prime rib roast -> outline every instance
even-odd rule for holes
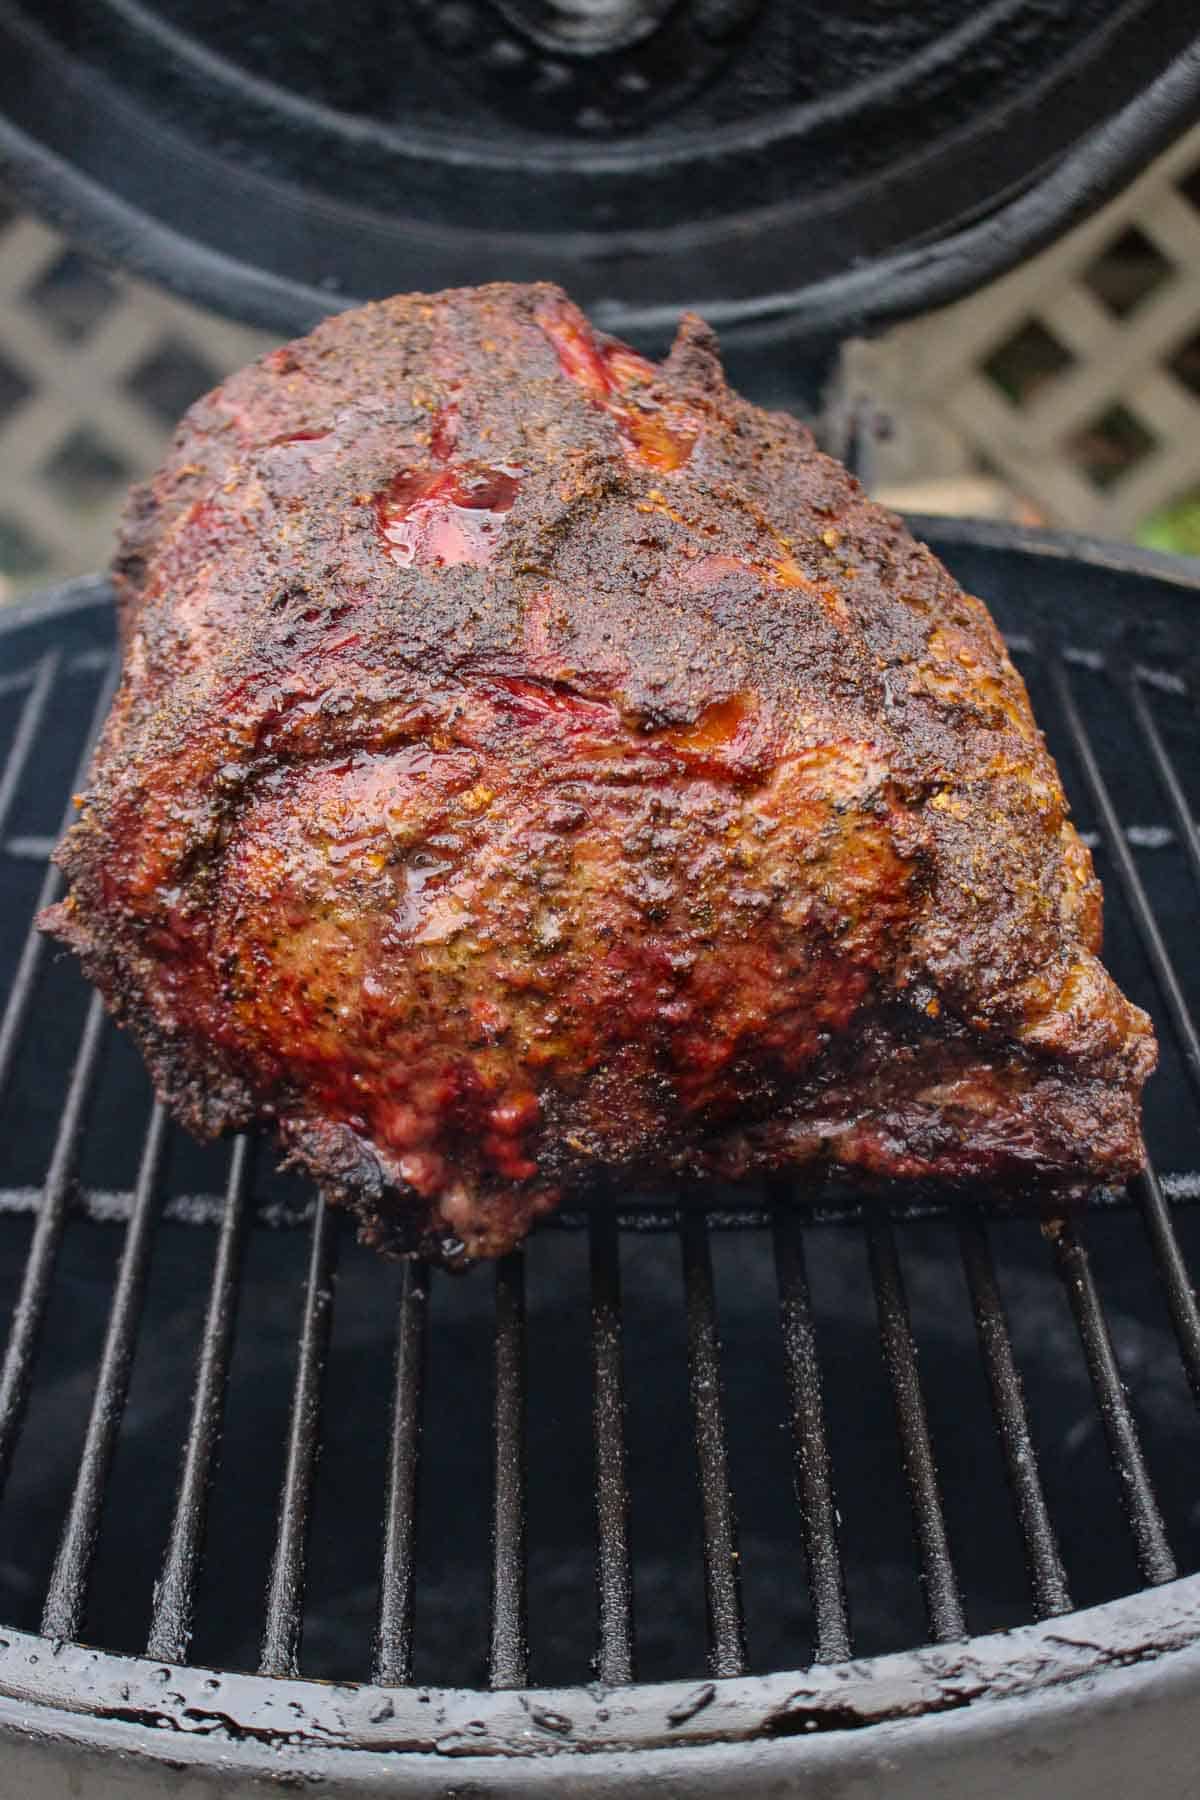
[[[661,366],[600,333],[553,287],[501,285],[367,305],[266,356],[190,409],[161,472],[131,496],[115,568],[126,666],[78,818],[59,853],[69,895],[44,916],[136,1038],[170,1110],[202,1135],[263,1121],[379,1247],[460,1262],[499,1255],[596,1171],[618,1172],[620,1185],[806,1169],[1045,1194],[1053,1204],[1140,1167],[1139,1093],[1156,1059],[1151,1026],[1100,965],[1101,893],[1018,677],[986,610],[792,418],[756,409],[727,388],[711,330],[689,317]]]

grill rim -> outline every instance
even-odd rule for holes
[[[1200,1697],[1200,1575],[1191,1575],[1090,1608],[1001,1632],[854,1661],[764,1674],[630,1684],[487,1690],[422,1686],[395,1688],[237,1673],[121,1655],[5,1629],[0,1652],[0,1737],[32,1727],[65,1737],[68,1719],[118,1729],[119,1739],[161,1752],[165,1740],[177,1750],[183,1737],[207,1738],[220,1745],[222,1765],[247,1775],[260,1765],[246,1748],[265,1743],[301,1754],[313,1773],[339,1771],[348,1758],[374,1753],[448,1771],[445,1759],[496,1762],[502,1786],[521,1786],[532,1762],[570,1757],[593,1759],[688,1747],[742,1746],[865,1731],[965,1713],[985,1732],[998,1723],[997,1708],[1026,1713],[1056,1697],[1117,1698],[1138,1671],[1167,1667]]]
[[[306,1768],[345,1780],[348,1767],[364,1772],[383,1755],[392,1777],[399,1761],[429,1774],[443,1755],[486,1759],[490,1784],[508,1789],[527,1786],[532,1764],[587,1756],[589,1769],[645,1767],[645,1753],[682,1746],[698,1751],[757,1745],[756,1756],[789,1751],[774,1741],[815,1733],[845,1740],[867,1728],[876,1758],[882,1730],[933,1722],[949,1710],[970,1733],[1001,1731],[994,1703],[1008,1699],[1010,1720],[1059,1703],[1119,1704],[1145,1678],[1200,1696],[1200,1575],[1189,1574],[1099,1605],[1013,1629],[831,1666],[824,1663],[762,1675],[621,1685],[497,1691],[325,1682],[285,1676],[234,1673],[87,1648],[0,1626],[0,1742],[54,1734],[59,1744],[130,1749],[159,1760],[188,1732],[203,1762],[217,1749],[223,1772],[248,1776],[262,1772],[262,1746],[302,1756]],[[1200,595],[1200,564],[1074,535],[921,517],[908,522],[941,545],[1014,551],[1152,578]],[[93,575],[11,608],[0,619],[0,633],[110,603],[107,579]],[[708,1763],[695,1757],[690,1765],[700,1780]],[[743,1782],[753,1765],[739,1760],[737,1779]]]

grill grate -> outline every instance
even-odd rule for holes
[[[965,1620],[951,1557],[925,1405],[920,1382],[908,1308],[892,1227],[886,1218],[872,1218],[865,1224],[883,1353],[893,1393],[905,1475],[909,1490],[923,1587],[931,1635],[935,1642],[948,1642],[965,1635]]]
[[[985,1222],[967,1214],[960,1223],[960,1249],[971,1298],[980,1350],[985,1366],[1008,1479],[1017,1513],[1036,1617],[1044,1618],[1071,1611],[1071,1600],[1055,1532],[1049,1516],[1027,1414],[1023,1390],[1015,1359]]]
[[[814,1660],[834,1664],[851,1656],[851,1645],[833,1485],[813,1316],[802,1240],[797,1220],[780,1208],[774,1220],[774,1244],[797,1491],[815,1624]]]
[[[722,1405],[720,1355],[710,1250],[704,1213],[688,1210],[680,1220],[690,1393],[702,1501],[704,1583],[712,1673],[723,1677],[741,1674],[747,1664],[738,1563],[737,1528],[729,1480],[725,1422]]]
[[[522,1688],[528,1680],[528,1643],[526,1583],[526,1398],[524,1265],[518,1254],[500,1260],[495,1271],[495,1348],[492,1602],[489,1665],[489,1683],[495,1689]]]
[[[313,1222],[310,1257],[275,1547],[267,1589],[266,1618],[258,1671],[264,1675],[296,1675],[303,1616],[306,1552],[312,1492],[320,1439],[322,1385],[328,1353],[333,1308],[339,1222],[330,1208],[318,1200]]]
[[[247,1219],[252,1149],[246,1136],[237,1137],[231,1156],[224,1214],[213,1273],[176,1505],[159,1581],[155,1590],[146,1654],[168,1662],[185,1661],[193,1633],[198,1566],[204,1540],[209,1486],[222,1427],[225,1391],[237,1313],[238,1283]]]
[[[897,1235],[922,1216],[950,1222],[1028,1578],[1027,1616],[1045,1618],[1071,1610],[1072,1596],[996,1263],[997,1225],[982,1206],[950,1210],[934,1196],[862,1213],[852,1197],[800,1214],[781,1182],[765,1197],[724,1196],[718,1209],[685,1194],[672,1206],[606,1200],[563,1220],[585,1252],[591,1300],[590,1427],[594,1470],[595,1672],[605,1686],[634,1680],[638,1513],[626,1424],[626,1384],[644,1373],[629,1357],[621,1245],[637,1233],[675,1233],[681,1261],[679,1296],[699,1509],[709,1674],[737,1677],[749,1666],[731,1425],[712,1250],[728,1230],[770,1245],[778,1304],[777,1358],[811,1612],[813,1662],[842,1663],[855,1652],[835,1477],[836,1438],[806,1252],[832,1221],[858,1233],[865,1250],[931,1641],[951,1644],[970,1623],[937,1461],[938,1420],[928,1402]],[[41,1633],[56,1640],[81,1636],[137,1360],[154,1352],[138,1333],[167,1221],[189,1210],[169,1179],[171,1130],[161,1106],[150,1107],[135,1183],[114,1193],[81,1180],[89,1117],[100,1087],[109,1027],[94,996],[70,1042],[62,1100],[40,1189],[0,1192],[0,1209],[36,1212],[0,1369],[0,1484],[10,1475],[31,1396],[65,1230],[79,1214],[124,1219],[124,1236],[75,1476],[40,1603]],[[1200,1099],[1200,1041],[1159,892],[1145,872],[1157,850],[1133,847],[1111,786],[1112,754],[1096,742],[1096,718],[1115,719],[1125,750],[1152,771],[1192,907],[1200,884],[1200,843],[1181,769],[1155,712],[1165,671],[1125,669],[1119,656],[1063,651],[1027,602],[1024,661],[1053,697],[1052,722],[1070,786],[1096,822],[1103,871],[1122,904],[1155,987],[1160,1018],[1179,1051],[1173,1103],[1195,1127],[1187,1090]],[[265,1217],[251,1142],[239,1137],[227,1152],[224,1200],[191,1205],[194,1215],[219,1221],[175,1499],[145,1638],[147,1655],[172,1665],[187,1662],[204,1589],[204,1553],[250,1246]],[[317,1482],[343,1220],[322,1205],[283,1213],[310,1233],[274,1540],[265,1579],[259,1673],[294,1676],[303,1664],[310,1529],[320,1512]],[[426,1442],[427,1365],[439,1346],[429,1318],[440,1288],[422,1269],[402,1271],[392,1325],[390,1414],[385,1359],[378,1362],[380,1436],[385,1446],[372,1679],[385,1687],[412,1683],[417,1659],[422,1535],[418,1504]],[[492,1689],[524,1689],[531,1679],[527,1259],[516,1254],[494,1269],[491,1447],[490,1637],[481,1652]],[[1178,1565],[1079,1220],[1046,1228],[1051,1258],[1069,1305],[1142,1584],[1171,1581]],[[34,657],[0,689],[13,714],[0,784],[0,861],[35,863],[51,840],[12,827],[66,679],[82,673],[94,690],[89,742],[106,712],[115,675],[110,653],[96,657],[102,612],[64,612],[80,631]],[[1197,1198],[1184,1168],[1164,1179],[1153,1166],[1126,1194],[1098,1197],[1097,1206],[1139,1210],[1187,1383],[1200,1402],[1200,1316],[1168,1196]],[[0,1095],[12,1086],[34,1020],[47,960],[43,940],[30,931],[17,950],[0,1028]],[[48,865],[36,904],[56,898],[61,880]],[[1037,1237],[1032,1221],[1004,1227]]]
[[[598,1620],[597,1675],[602,1682],[620,1685],[633,1677],[632,1575],[630,1562],[620,1283],[616,1221],[611,1212],[597,1212],[590,1221],[590,1260],[592,1309],[593,1449],[596,1474],[596,1508]]]
[[[51,1577],[41,1623],[42,1634],[53,1639],[77,1638],[82,1624],[86,1588],[98,1536],[101,1510],[126,1400],[157,1215],[166,1133],[166,1110],[156,1102],[147,1132],[131,1217],[129,1221],[76,1484]]]
[[[371,1679],[383,1686],[404,1685],[411,1680],[416,1547],[416,1508],[422,1416],[422,1399],[429,1291],[427,1271],[412,1264],[403,1271],[397,1325],[390,1447],[385,1506],[384,1544],[381,1569],[378,1629]]]

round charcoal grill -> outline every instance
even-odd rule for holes
[[[10,1311],[0,1379],[0,1792],[160,1796],[183,1773],[197,1796],[314,1786],[323,1794],[619,1793],[948,1796],[1193,1795],[1200,1763],[1193,1711],[1200,1688],[1200,1324],[1187,1260],[1200,1249],[1200,1052],[1195,917],[1200,884],[1197,575],[1168,560],[1072,540],[942,523],[924,530],[967,587],[986,595],[1022,669],[1107,887],[1107,958],[1124,987],[1155,1013],[1163,1054],[1145,1111],[1152,1165],[1138,1182],[1058,1224],[897,1189],[890,1204],[772,1190],[607,1195],[536,1233],[525,1252],[459,1280],[381,1262],[247,1140],[201,1148],[170,1128],[135,1057],[76,974],[26,924],[60,889],[49,855],[116,677],[107,587],[84,581],[5,617],[0,695],[4,993],[0,1035],[0,1299]]]

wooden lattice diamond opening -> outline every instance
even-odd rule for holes
[[[1122,403],[1116,402],[1071,435],[1066,444],[1068,453],[1083,475],[1097,490],[1104,492],[1115,486],[1134,470],[1157,446],[1157,440],[1142,421]]]
[[[32,383],[15,367],[0,355],[0,423],[4,422],[25,404],[34,391]]]
[[[38,541],[21,523],[4,513],[0,513],[0,579],[27,580],[44,574],[54,561],[51,551]]]
[[[87,340],[121,297],[116,283],[96,263],[73,250],[67,250],[47,267],[27,290],[26,299],[56,337],[70,345]]]
[[[1196,397],[1200,399],[1200,332],[1197,332],[1177,347],[1165,364],[1172,375]]]
[[[48,485],[67,504],[84,511],[103,504],[130,483],[134,472],[127,458],[90,425],[84,424],[69,434],[42,466],[42,473]]]
[[[171,428],[194,401],[217,385],[222,375],[191,347],[175,336],[168,334],[161,339],[152,351],[125,377],[123,385],[147,410]]]
[[[1027,406],[1046,384],[1064,374],[1076,361],[1071,351],[1061,344],[1040,320],[1031,316],[1001,342],[981,364],[983,372],[1011,403],[1019,407]]]
[[[1146,234],[1136,226],[1131,225],[1119,234],[1083,271],[1081,280],[1108,311],[1119,319],[1126,319],[1147,299],[1172,278],[1174,267],[1170,260]]]

